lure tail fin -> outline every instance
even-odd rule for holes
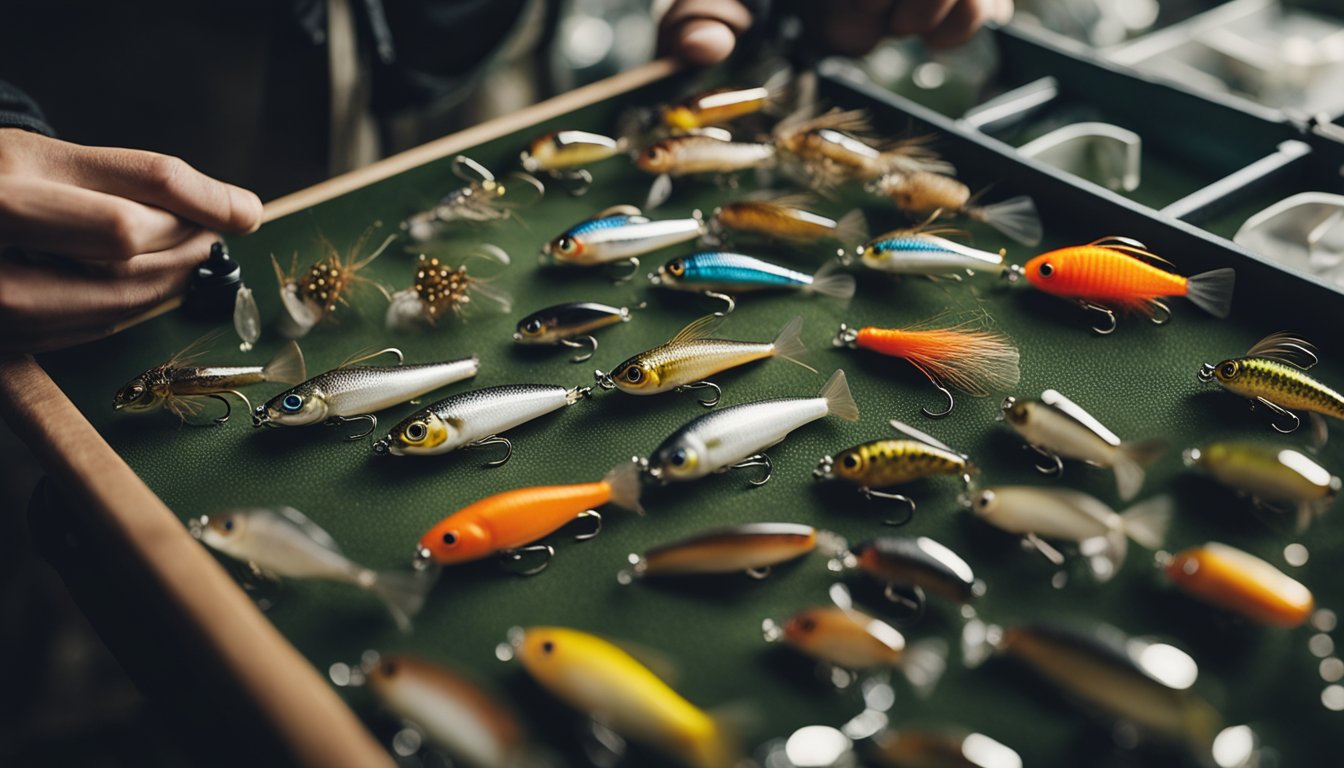
[[[306,365],[301,349],[295,341],[289,340],[263,368],[262,375],[267,382],[297,385],[307,380]]]
[[[1158,495],[1138,503],[1121,513],[1124,534],[1140,545],[1151,550],[1160,549],[1164,543],[1174,511],[1174,505],[1170,496]]]
[[[837,222],[834,234],[835,239],[846,246],[853,246],[867,242],[869,237],[868,225],[861,209],[856,209],[841,217]]]
[[[827,401],[828,415],[835,416],[847,421],[859,421],[859,411],[850,391],[845,374],[842,369],[837,369],[828,380],[818,395]]]
[[[411,620],[422,608],[426,597],[437,576],[437,569],[428,569],[421,571],[394,571],[372,572],[372,579],[366,589],[382,601],[401,631],[408,633],[411,629]]]
[[[1217,318],[1224,319],[1230,314],[1235,282],[1235,270],[1229,267],[1212,270],[1188,278],[1186,298],[1200,308]]]
[[[1105,583],[1115,576],[1120,569],[1127,555],[1128,541],[1125,530],[1119,530],[1084,540],[1079,543],[1079,551],[1085,558],[1092,575],[1098,582]]]
[[[1160,438],[1141,441],[1122,443],[1113,463],[1118,495],[1123,500],[1127,501],[1134,498],[1142,488],[1145,477],[1145,468],[1158,459],[1168,448],[1168,442]]]
[[[816,370],[797,359],[807,351],[801,335],[803,324],[803,316],[796,316],[782,328],[773,342],[774,356],[787,360],[815,372]]]
[[[977,208],[967,212],[971,217],[982,222],[1018,242],[1028,245],[1037,245],[1041,242],[1043,235],[1042,225],[1036,205],[1030,197],[1019,196],[993,204]]]
[[[608,485],[610,489],[610,496],[609,503],[634,512],[641,515],[645,513],[640,501],[642,488],[641,483],[641,469],[639,465],[632,461],[622,463],[609,471],[603,479]]]
[[[856,289],[856,281],[853,275],[838,271],[842,267],[838,261],[830,261],[820,267],[812,277],[812,281],[807,289],[809,292],[847,302],[854,296]]]
[[[920,698],[928,698],[933,692],[946,669],[947,664],[948,644],[940,638],[930,638],[908,645],[905,649],[901,666],[902,674],[906,677],[915,693]]]

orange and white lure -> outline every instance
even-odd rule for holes
[[[955,399],[949,387],[975,397],[986,397],[996,390],[1012,389],[1020,380],[1019,351],[1007,335],[986,328],[984,318],[974,317],[946,327],[930,327],[933,324],[891,329],[874,327],[852,328],[843,323],[833,340],[833,346],[867,350],[889,356],[903,358],[923,374],[947,399],[947,409],[937,412],[921,408],[927,417],[938,418],[949,415],[955,406]]]
[[[1215,542],[1209,542],[1202,546],[1190,548],[1176,554],[1167,562],[1164,569],[1169,579],[1178,587],[1195,598],[1260,624],[1295,628],[1307,622],[1316,604],[1309,589],[1271,564],[1246,552]]]
[[[1107,324],[1092,329],[1102,335],[1113,333],[1117,324],[1116,311],[1134,311],[1147,315],[1155,324],[1163,324],[1170,319],[1171,311],[1162,298],[1181,295],[1209,314],[1222,319],[1230,314],[1236,272],[1231,268],[1218,268],[1188,278],[1162,268],[1156,264],[1173,265],[1148,250],[1144,244],[1128,238],[1111,236],[1084,245],[1062,248],[1037,256],[1026,264],[1025,273],[1031,284],[1044,292],[1074,301],[1086,309],[1106,316]]]
[[[515,563],[528,554],[543,556],[542,563],[523,572],[528,575],[543,571],[555,551],[550,545],[533,544],[578,518],[592,518],[596,523],[595,530],[575,537],[581,541],[593,538],[601,529],[601,517],[594,508],[610,504],[643,514],[640,503],[641,473],[638,464],[626,463],[613,468],[602,480],[590,483],[530,487],[503,492],[478,501],[448,516],[425,533],[416,548],[414,563],[417,568],[464,563],[499,555]]]

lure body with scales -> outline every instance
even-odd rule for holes
[[[1217,542],[1209,542],[1202,546],[1189,548],[1174,555],[1164,569],[1169,579],[1181,589],[1197,599],[1261,624],[1286,627],[1298,627],[1310,618],[1315,606],[1313,595],[1308,588],[1269,563],[1248,553]]]
[[[783,149],[801,160],[813,177],[824,186],[829,186],[844,178],[866,181],[876,180],[885,175],[925,171],[952,172],[953,168],[926,145],[926,141],[918,138],[883,142],[875,145],[858,136],[871,132],[868,116],[861,110],[833,110],[819,116],[808,118],[801,114],[781,121],[774,131],[775,142]]]
[[[1248,442],[1217,442],[1186,450],[1182,457],[1187,466],[1198,467],[1222,483],[1267,505],[1286,503],[1296,509],[1298,529],[1303,531],[1311,521],[1323,515],[1335,501],[1344,483],[1313,458],[1296,449]]]
[[[673,259],[659,269],[651,278],[655,285],[679,290],[700,292],[709,291],[732,295],[747,292],[773,290],[796,291],[821,295],[846,301],[855,293],[855,281],[852,275],[837,272],[837,262],[829,262],[810,275],[742,254],[714,251],[703,251],[687,257]]]
[[[264,366],[207,366],[190,364],[195,343],[168,361],[144,372],[119,389],[113,400],[114,410],[133,413],[147,412],[162,406],[179,413],[183,408],[175,399],[223,393],[260,382],[271,382],[294,385],[307,379],[304,358],[296,342],[290,341]]]
[[[588,388],[568,388],[554,385],[504,385],[466,392],[443,399],[409,416],[394,427],[384,439],[375,443],[375,451],[385,450],[394,455],[434,455],[447,453],[496,435],[577,402],[588,394]]]
[[[859,249],[860,261],[868,268],[889,274],[923,276],[935,278],[953,275],[967,271],[975,273],[984,272],[1012,277],[1017,274],[1005,260],[1005,251],[1000,249],[998,253],[977,249],[916,228],[889,232],[875,238]]]
[[[837,369],[816,398],[771,400],[732,406],[693,420],[671,435],[655,450],[648,462],[652,474],[662,482],[694,480],[722,470],[751,457],[783,441],[793,430],[824,417],[833,416],[849,421],[858,420],[858,411],[850,393],[843,371]]]
[[[702,532],[688,538],[649,549],[642,555],[631,555],[631,574],[637,577],[745,573],[755,576],[764,576],[772,566],[804,556],[817,547],[819,532],[810,526],[786,523],[756,523]]]
[[[735,201],[721,206],[715,213],[713,221],[717,228],[758,235],[773,239],[802,244],[811,244],[830,239],[848,246],[866,237],[866,224],[861,210],[854,210],[837,220],[814,213],[801,207],[806,201],[801,198],[782,197],[774,199]]]
[[[841,479],[863,488],[886,488],[902,485],[932,476],[972,476],[979,472],[965,455],[918,440],[891,438],[871,441],[845,450],[834,456],[823,457],[816,471],[818,479]]]
[[[649,220],[637,207],[621,205],[603,211],[569,229],[545,245],[542,251],[542,264],[563,264],[577,266],[595,266],[627,260],[678,244],[695,240],[707,233],[707,224],[699,214],[683,219]]]
[[[633,312],[627,307],[616,307],[594,302],[572,302],[552,306],[534,312],[518,322],[513,339],[518,344],[554,345],[575,337],[586,335],[606,327],[630,321]]]
[[[1215,381],[1226,390],[1254,401],[1262,402],[1294,420],[1291,426],[1282,426],[1276,421],[1273,426],[1278,432],[1287,433],[1295,431],[1300,420],[1292,411],[1304,411],[1311,415],[1318,443],[1323,443],[1328,434],[1322,416],[1344,419],[1344,396],[1306,372],[1319,362],[1314,345],[1289,333],[1278,332],[1261,339],[1242,357],[1223,360],[1216,365],[1205,363],[1196,374],[1201,382]]]
[[[956,402],[945,388],[949,386],[974,397],[986,397],[993,391],[1011,388],[1020,381],[1020,353],[1009,337],[991,328],[986,316],[973,317],[939,327],[938,318],[907,328],[882,328],[868,327],[852,329],[843,323],[833,341],[833,346],[846,346],[904,359],[933,383],[948,399],[948,411],[937,413],[924,409],[925,414],[932,417],[946,416]]]
[[[450,384],[475,376],[479,369],[479,360],[474,357],[434,363],[385,366],[347,366],[323,373],[273,398],[256,409],[253,426],[270,425],[300,426],[321,422],[331,418],[363,416],[403,403]]]

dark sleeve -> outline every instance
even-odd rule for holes
[[[49,136],[55,136],[54,132],[47,123],[39,107],[26,94],[4,81],[0,79],[0,128],[19,128]]]

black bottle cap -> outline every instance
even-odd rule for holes
[[[186,308],[192,314],[203,319],[225,321],[231,318],[238,289],[243,285],[240,265],[230,257],[227,247],[221,240],[211,244],[210,258],[198,267],[186,300]]]

